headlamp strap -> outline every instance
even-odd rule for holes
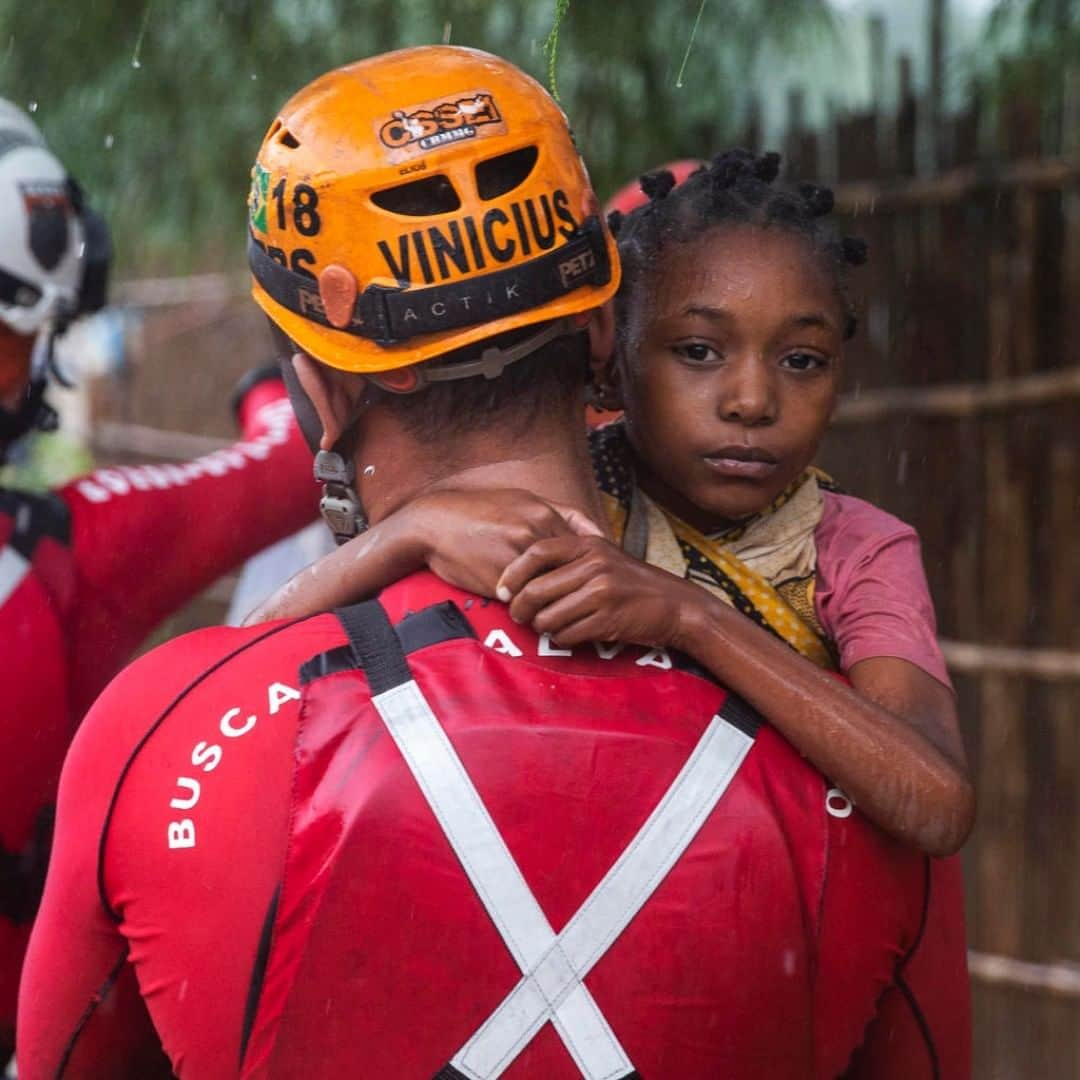
[[[342,331],[389,347],[420,336],[489,322],[538,307],[587,285],[600,286],[610,282],[611,268],[601,219],[592,215],[565,244],[526,263],[462,281],[415,289],[406,284],[397,288],[371,284],[356,299],[353,322]],[[288,269],[269,255],[259,241],[249,234],[248,263],[257,282],[276,303],[313,322],[336,330],[327,317],[315,278]]]

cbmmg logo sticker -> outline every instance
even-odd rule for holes
[[[252,171],[252,182],[248,202],[250,223],[255,230],[263,233],[267,232],[267,205],[269,189],[269,172],[256,162]]]
[[[377,124],[377,136],[388,152],[391,161],[398,162],[465,140],[505,132],[506,127],[493,96],[485,91],[479,90],[448,98],[438,99],[394,112],[390,118]]]

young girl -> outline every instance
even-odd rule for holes
[[[334,553],[320,572],[303,574],[255,614],[258,618],[304,615],[371,593],[422,562],[456,584],[510,603],[512,615],[566,648],[589,641],[630,641],[680,649],[752,704],[837,786],[836,812],[846,812],[846,796],[884,830],[932,855],[949,854],[962,844],[972,826],[973,806],[952,691],[935,637],[933,613],[914,530],[865,502],[842,494],[811,464],[837,401],[843,345],[856,328],[845,290],[846,271],[866,258],[862,242],[837,236],[825,221],[833,202],[830,191],[808,184],[792,190],[774,185],[780,159],[733,150],[676,187],[670,172],[642,178],[650,202],[617,222],[624,280],[617,300],[618,354],[593,376],[598,405],[624,409],[624,420],[593,434],[594,463],[621,549],[522,491],[484,501],[466,493],[437,492]]]

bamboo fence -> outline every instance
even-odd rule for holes
[[[871,262],[856,274],[861,327],[847,358],[847,387],[821,462],[852,493],[870,499],[916,526],[921,537],[945,651],[957,688],[967,748],[979,795],[979,821],[965,852],[970,962],[975,998],[976,1078],[1080,1077],[1080,581],[1080,369],[1077,348],[1080,272],[1080,74],[1066,76],[1058,103],[1017,94],[995,103],[973,92],[964,111],[948,117],[941,107],[941,51],[931,19],[929,93],[915,95],[910,57],[897,58],[895,102],[833,117],[825,130],[806,129],[802,92],[792,90],[783,149],[790,174],[833,184],[846,229],[870,241]],[[871,42],[883,64],[883,27],[871,25]],[[762,146],[753,111],[743,144]]]

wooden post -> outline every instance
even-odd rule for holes
[[[1080,886],[1075,869],[1080,863],[1080,725],[1076,720],[1080,694],[1076,684],[1047,687],[1050,774],[1041,782],[1048,796],[1043,802],[1046,820],[1040,822],[1043,833],[1052,839],[1052,853],[1047,860],[1052,875],[1048,890],[1047,925],[1053,928],[1052,957],[1080,958]],[[1076,494],[1080,487],[1080,464],[1074,428],[1065,422],[1069,414],[1059,412],[1056,433],[1050,441],[1047,514],[1050,543],[1048,573],[1050,579],[1046,618],[1050,644],[1061,649],[1080,642],[1073,599],[1080,593],[1080,570],[1074,546],[1064,538],[1077,536],[1080,529],[1080,506]]]
[[[913,177],[916,172],[916,132],[918,117],[918,109],[913,87],[912,62],[910,55],[905,53],[900,55],[897,62],[898,80],[898,99],[893,138],[892,170],[897,177]]]
[[[797,175],[801,180],[816,177],[818,170],[817,138],[808,129],[806,114],[806,95],[803,87],[792,87],[788,93],[787,133],[784,142],[785,169],[789,175]]]
[[[867,31],[870,62],[871,100],[874,107],[880,112],[884,110],[886,103],[886,20],[880,13],[868,15],[867,22]]]
[[[924,150],[927,171],[934,173],[941,167],[943,156],[944,81],[946,53],[947,0],[930,0],[928,31],[928,57],[929,69],[928,76],[926,121],[927,129]]]

